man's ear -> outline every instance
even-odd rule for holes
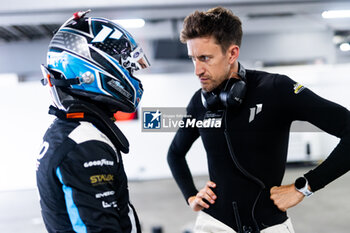
[[[227,50],[227,54],[229,59],[229,63],[232,64],[238,59],[240,50],[239,46],[233,44],[232,46],[231,44]]]

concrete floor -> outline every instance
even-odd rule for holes
[[[189,209],[176,185],[173,180],[166,179],[162,180],[130,182],[129,186],[132,201],[138,212],[142,225],[144,233],[148,233],[152,232],[152,228],[159,227],[163,228],[163,233],[181,233],[191,229],[195,220],[196,214]],[[325,188],[309,198],[305,199],[301,204],[287,211],[293,222],[296,233],[350,233],[350,173],[340,178]],[[41,218],[38,197],[36,190],[21,190],[23,191],[0,192],[0,233],[42,233],[46,231]],[[287,184],[311,168],[288,168],[283,183]],[[196,183],[199,187],[206,183],[206,177],[196,177]]]

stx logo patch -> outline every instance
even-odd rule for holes
[[[111,183],[113,181],[114,177],[112,174],[98,174],[100,175],[96,175],[90,176],[90,181],[92,185],[98,185],[107,183]]]

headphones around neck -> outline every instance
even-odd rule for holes
[[[237,75],[242,79],[230,78],[225,81],[217,88],[212,91],[208,92],[201,90],[201,98],[203,106],[208,110],[218,110],[226,108],[237,108],[242,103],[245,96],[246,90],[246,72],[243,66],[239,62],[238,64],[239,66]]]

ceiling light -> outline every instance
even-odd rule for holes
[[[341,43],[339,47],[340,49],[340,50],[345,52],[350,51],[350,44],[348,43],[342,43],[342,45]]]
[[[126,28],[140,28],[144,26],[145,24],[145,20],[141,19],[124,19],[120,20],[114,20],[112,21]]]
[[[322,17],[325,18],[329,19],[330,18],[346,18],[350,17],[350,10],[328,10],[330,11],[325,11],[322,13]]]
[[[339,44],[343,42],[344,41],[344,37],[339,35],[335,35],[335,37],[334,35],[332,40],[334,44]]]

